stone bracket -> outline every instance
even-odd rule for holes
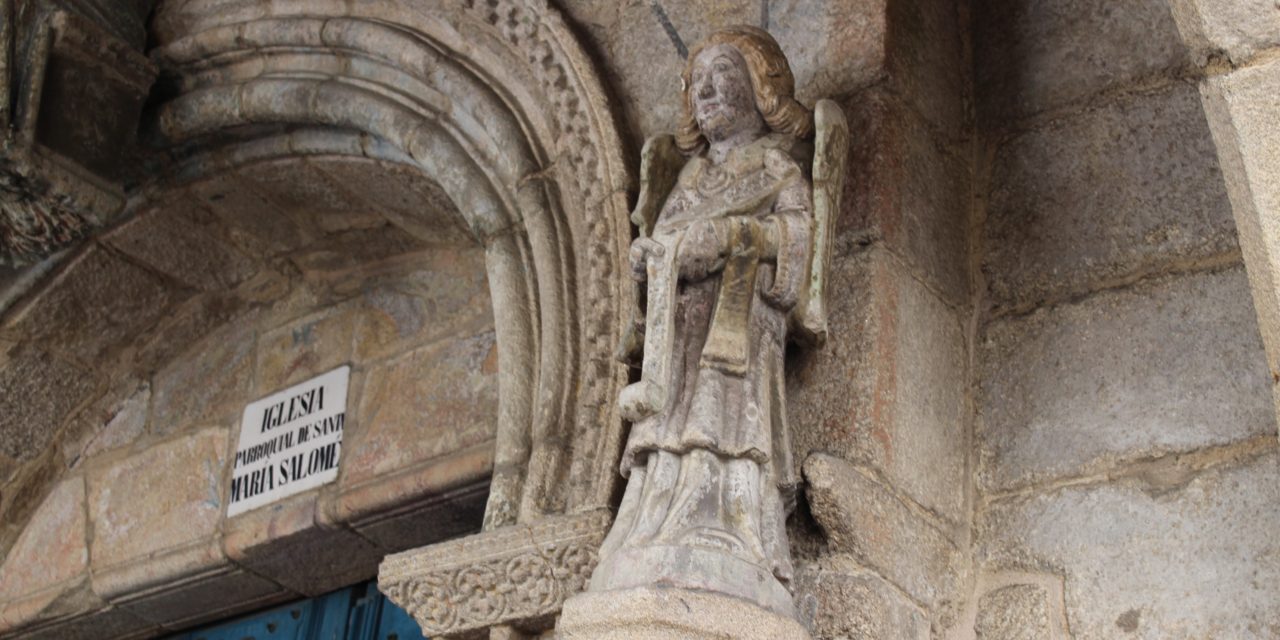
[[[598,550],[613,519],[608,509],[563,516],[558,516],[530,524],[519,524],[389,556],[380,565],[378,580],[380,590],[414,617],[428,637],[463,634],[498,625],[510,625],[531,630],[550,628],[564,601],[584,588],[598,561]]]

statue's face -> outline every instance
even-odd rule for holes
[[[756,107],[754,95],[745,61],[741,55],[734,47],[724,44],[718,44],[704,49],[696,56],[691,69],[689,90],[693,114],[704,136],[712,143],[744,130],[760,126],[762,119]]]

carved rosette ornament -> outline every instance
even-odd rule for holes
[[[89,18],[96,9],[80,2],[19,2],[0,0],[0,265],[22,265],[38,261],[110,220],[126,204],[121,180],[121,150],[134,140],[142,106],[157,71],[141,52],[145,13],[133,15],[138,3],[122,4],[107,12],[118,22],[102,25]]]
[[[793,572],[785,526],[797,489],[784,401],[784,353],[788,340],[816,343],[825,338],[825,283],[848,142],[846,120],[834,102],[820,101],[813,112],[795,100],[793,75],[777,42],[762,29],[742,26],[719,30],[691,52],[684,74],[684,122],[675,136],[660,136],[646,142],[642,160],[642,193],[631,219],[641,230],[631,249],[632,276],[645,287],[645,317],[636,317],[622,357],[642,356],[642,377],[619,394],[619,411],[633,424],[620,465],[628,484],[587,593],[567,601],[557,632],[564,638],[808,638],[808,632],[796,620],[789,587]]]

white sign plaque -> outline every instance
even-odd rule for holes
[[[249,404],[244,410],[238,446],[235,454],[227,516],[234,516],[335,480],[337,476],[345,416],[350,367],[346,365]]]

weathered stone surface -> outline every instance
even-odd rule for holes
[[[402,164],[349,158],[317,158],[310,162],[333,182],[342,185],[355,192],[381,216],[420,240],[433,244],[462,246],[475,244],[460,212],[441,187],[426,176],[421,169]]]
[[[49,489],[56,481],[65,468],[61,458],[54,449],[50,448],[41,455],[18,466],[10,472],[10,478],[0,490],[0,553],[6,553],[16,541],[22,527],[41,504]]]
[[[127,446],[140,437],[146,430],[151,394],[149,384],[128,381],[99,399],[81,414],[77,421],[82,435],[73,447],[64,444],[62,452],[68,467],[77,467],[85,460],[115,449]]]
[[[22,465],[15,459],[7,455],[0,454],[0,488],[11,480]],[[0,494],[0,498],[4,497]]]
[[[706,591],[656,587],[583,593],[567,601],[557,626],[555,637],[567,640],[665,640],[671,638],[686,638],[690,640],[810,640],[809,632],[794,619],[771,612],[741,599]]]
[[[471,335],[492,325],[493,310],[489,292],[483,252],[476,250],[460,250],[437,249],[423,254],[423,264],[410,273],[364,292],[359,304],[359,316],[355,340],[355,360],[362,363],[380,359],[454,335]]]
[[[19,269],[8,266],[0,267],[0,313],[6,313],[29,292],[35,289],[38,284],[42,283],[43,278],[64,262],[70,259],[72,250],[68,249],[60,251],[37,263]]]
[[[207,429],[151,447],[138,454],[89,472],[89,516],[92,524],[91,563],[95,593],[145,620],[179,627],[225,616],[229,613],[297,596],[232,564],[221,549],[220,534],[225,489],[224,474],[229,435],[226,429]]]
[[[1222,51],[1236,65],[1243,64],[1262,50],[1280,43],[1280,7],[1272,0],[1172,0],[1171,5],[1184,39],[1199,55],[1198,64],[1204,64],[1205,58]]]
[[[53,489],[33,516],[0,567],[0,602],[10,602],[30,596],[86,575],[88,564],[88,554],[84,503],[85,495],[83,478],[76,477],[62,482]]]
[[[359,217],[370,208],[368,204],[333,182],[306,159],[292,158],[257,163],[239,170],[241,181],[291,219],[314,238],[323,235],[319,219],[330,213]]]
[[[1133,482],[1068,487],[1022,499],[1000,502],[989,510],[980,531],[981,557],[993,565],[1025,569],[1050,568],[1065,575],[1066,611],[1072,635],[1079,638],[1272,638],[1280,631],[1280,613],[1274,605],[1280,595],[1280,564],[1274,561],[1280,551],[1275,533],[1280,523],[1280,462],[1275,451],[1236,467],[1204,472],[1182,487],[1153,487]]]
[[[964,160],[940,145],[923,121],[901,99],[884,90],[871,89],[849,101],[845,107],[850,116],[851,144],[850,171],[842,214],[837,222],[838,247],[845,251],[856,244],[880,238],[952,304],[966,304],[969,295],[968,268],[969,170]]]
[[[256,267],[254,261],[223,241],[207,220],[203,225],[197,218],[211,218],[210,214],[188,199],[161,200],[158,207],[143,211],[105,237],[105,242],[142,263],[191,287],[206,291],[224,289],[236,284],[250,276]]]
[[[377,227],[352,230],[330,235],[322,240],[309,245],[291,257],[292,262],[310,278],[328,277],[355,269],[367,269],[370,264],[391,259],[426,248],[425,243],[396,226],[384,223]]]
[[[1018,118],[1086,99],[1100,92],[1156,76],[1176,73],[1189,63],[1187,53],[1166,0],[1135,0],[1121,4],[1105,0],[1085,0],[1069,3],[986,0],[975,3],[972,21],[979,119],[985,128],[999,128]]]
[[[866,2],[803,3],[769,2],[767,29],[779,40],[795,74],[797,95],[801,102],[810,105],[822,98],[845,96],[876,81],[884,72],[888,55],[885,44],[889,28],[886,17],[888,2],[874,0]],[[670,3],[705,8],[706,4]],[[711,14],[717,18],[722,12]]]
[[[1179,82],[1163,92],[1132,98],[1058,122],[1014,138],[997,151],[985,235],[984,270],[996,305],[1025,306],[1041,299],[1079,294],[1109,282],[1163,270],[1170,264],[1212,259],[1236,251],[1235,227],[1213,140],[1195,89]]]
[[[39,628],[28,635],[23,635],[23,640],[101,640],[105,638],[123,638],[146,637],[161,633],[161,628],[157,625],[143,620],[123,609],[99,601],[93,606],[85,605],[81,607],[90,610],[88,614],[61,621],[53,625]],[[92,597],[86,597],[85,600],[93,601]]]
[[[922,0],[908,3],[887,2],[884,7],[888,22],[886,65],[889,76],[889,85],[904,97],[914,110],[924,116],[943,135],[959,137],[967,131],[966,110],[972,94],[971,60],[966,51],[965,35],[959,10],[962,3],[951,0]],[[859,50],[850,55],[865,55]]]
[[[1055,636],[1050,625],[1049,614],[1048,593],[1042,586],[1031,584],[1019,584],[1002,587],[984,594],[980,598],[974,632],[977,640],[1054,640]]]
[[[886,578],[926,607],[932,608],[955,603],[964,568],[958,550],[936,525],[910,508],[883,486],[849,463],[825,454],[813,454],[804,462],[809,504],[815,518],[822,527],[833,550],[852,554],[858,561]]]
[[[224,524],[223,546],[229,558],[237,564],[305,596],[316,596],[369,578],[376,574],[378,564],[385,552],[349,530],[341,527],[326,527],[317,521],[317,496],[314,491],[285,499],[227,520]]]
[[[481,531],[489,492],[489,478],[493,469],[493,443],[487,443],[464,452],[435,459],[424,465],[349,489],[338,495],[329,508],[332,521],[345,523],[381,548],[393,551],[406,550]]]
[[[97,365],[107,353],[118,349],[152,325],[165,311],[173,295],[159,277],[91,245],[79,255],[24,308],[17,313],[1,333],[24,339],[49,339],[56,342],[60,350],[73,356],[83,363]]]
[[[351,304],[344,304],[327,309],[291,322],[262,334],[257,344],[255,396],[261,396],[274,392],[332,369],[351,360],[354,330],[358,317]]]
[[[172,630],[225,619],[236,613],[241,613],[286,601],[300,599],[299,595],[282,589],[277,585],[234,566],[217,552],[215,546],[200,550],[202,557],[183,557],[161,564],[153,562],[143,571],[110,573],[100,577],[95,573],[94,588],[100,590],[118,607],[137,617]],[[130,584],[140,589],[151,589],[137,594],[119,595]]]
[[[253,365],[254,341],[251,328],[233,326],[207,337],[155,376],[150,429],[153,434],[164,434],[198,426],[237,424],[244,405],[249,399]]]
[[[674,36],[688,49],[718,28],[736,24],[762,25],[762,3],[718,2],[690,2],[635,0],[614,3],[573,0],[564,3],[564,11],[582,28],[592,48],[602,53],[603,69],[621,98],[618,102],[636,148],[648,136],[674,130],[680,114],[678,95],[671,87],[684,68],[684,58],[673,41]],[[773,34],[790,60],[800,100],[811,106],[818,98],[847,95],[876,81],[884,72],[886,20],[883,1],[867,2],[797,3],[769,2],[767,28]],[[660,15],[666,18],[674,35],[668,32]]]
[[[26,460],[36,457],[50,444],[67,418],[81,405],[91,399],[91,394],[98,385],[97,375],[33,345],[25,345],[11,349],[8,360],[0,370],[0,452],[18,460]]]
[[[94,533],[91,549],[94,572],[131,564],[164,552],[183,548],[216,535],[223,511],[223,467],[227,454],[228,431],[222,429],[208,429],[152,447],[138,454],[93,471],[89,475],[89,511]]]
[[[156,324],[138,350],[133,361],[133,368],[140,375],[150,375],[179,357],[184,352],[222,326],[234,320],[251,322],[245,315],[250,302],[264,302],[281,292],[270,290],[279,287],[279,283],[273,280],[270,275],[260,272],[257,277],[252,278],[241,287],[251,289],[244,298],[235,293],[215,292],[194,296],[176,307]]]
[[[441,345],[422,348],[369,370],[355,419],[348,426],[344,438],[341,485],[349,487],[488,441],[494,437],[497,415],[497,379],[496,346],[494,334],[485,333],[467,338],[460,338]]]
[[[929,637],[930,624],[925,612],[889,583],[874,573],[861,568],[849,557],[839,555],[825,558],[817,564],[799,567],[792,587],[800,616],[808,621],[808,625],[816,638],[875,638],[879,640],[922,640]]]
[[[1280,102],[1274,98],[1280,90],[1280,61],[1273,60],[1206,81],[1202,90],[1206,113],[1211,124],[1221,160],[1261,330],[1268,351],[1273,383],[1280,382],[1280,214],[1280,129],[1275,124],[1280,121]],[[1280,412],[1280,387],[1276,387],[1277,408]]]
[[[297,223],[260,194],[241,178],[241,171],[253,171],[253,166],[234,171],[211,176],[191,185],[189,189],[193,198],[228,226],[228,235],[249,256],[268,256],[295,249],[315,239],[313,234],[304,232]]]
[[[1276,430],[1269,389],[1270,382],[1242,268],[1169,278],[1135,288],[1099,294],[1078,303],[1050,308],[990,325],[982,353],[979,483],[988,490],[1001,490],[1057,478],[1079,476],[1127,460],[1233,442]]]
[[[879,249],[834,261],[830,291],[859,291],[860,295],[834,295],[832,300],[830,340],[822,349],[805,353],[788,367],[789,416],[798,461],[811,452],[825,452],[880,469],[888,479],[918,503],[957,524],[963,517],[965,458],[965,345],[958,314],[907,273],[901,262]]]

